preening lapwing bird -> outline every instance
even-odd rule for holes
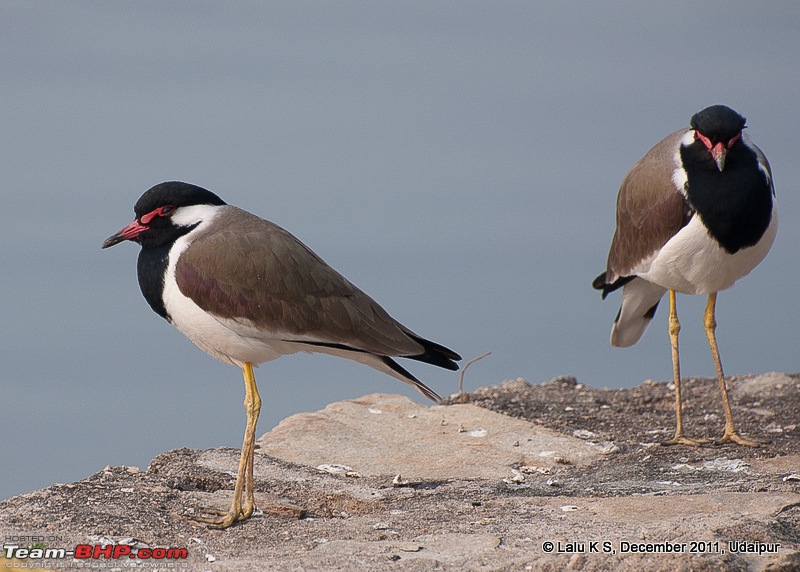
[[[370,366],[412,386],[437,403],[439,396],[391,358],[404,357],[456,371],[461,357],[452,350],[421,337],[391,317],[381,306],[341,275],[290,233],[270,222],[224,202],[217,194],[184,182],[164,182],[146,191],[134,206],[135,220],[103,243],[103,249],[127,240],[139,243],[138,280],[142,292],[151,308],[212,357],[242,369],[245,383],[245,406],[247,421],[232,504],[226,513],[196,519],[220,529],[250,517],[255,509],[253,471],[255,432],[261,405],[252,366],[297,352],[319,352],[347,358]]]
[[[760,441],[740,435],[735,429],[716,339],[715,305],[718,291],[727,289],[757,266],[766,255],[775,239],[778,222],[771,168],[763,152],[749,141],[744,131],[746,119],[728,107],[717,104],[700,111],[691,118],[690,128],[676,131],[659,142],[631,168],[622,182],[617,201],[617,224],[608,259],[607,270],[593,281],[593,287],[602,291],[602,298],[622,287],[622,302],[611,332],[611,346],[629,347],[639,340],[653,317],[662,296],[669,290],[669,332],[671,343],[675,391],[676,435],[663,444],[698,445],[706,441],[688,437],[684,432],[682,420],[678,335],[680,328],[676,307],[676,293],[708,295],[704,323],[721,392],[726,426],[719,443],[730,441],[743,445],[756,445]]]

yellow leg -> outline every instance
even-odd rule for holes
[[[750,446],[755,446],[766,442],[742,436],[737,433],[735,429],[728,395],[727,386],[724,376],[716,339],[715,332],[717,324],[715,317],[716,293],[709,294],[707,305],[704,314],[704,325],[716,371],[722,397],[723,406],[725,417],[725,427],[723,435],[717,443],[720,444],[731,441],[741,445]]]
[[[251,402],[248,410],[248,405],[246,402],[245,407],[248,412],[248,422],[245,439],[248,448],[247,459],[246,478],[244,494],[243,515],[243,519],[249,518],[253,513],[256,507],[254,496],[254,467],[255,435],[257,422],[259,417],[262,402],[257,387],[251,362],[246,362],[243,369],[246,387],[249,385],[250,389],[249,393],[251,398]]]
[[[673,368],[673,377],[675,389],[676,430],[675,435],[672,439],[662,442],[662,445],[672,445],[681,444],[693,446],[698,446],[707,442],[706,440],[694,439],[685,436],[683,431],[682,410],[681,382],[678,337],[681,327],[677,316],[676,299],[676,294],[674,290],[669,290],[670,309],[669,316],[669,332],[671,344]]]
[[[261,399],[258,392],[251,362],[245,362],[243,366],[243,373],[245,385],[245,399],[244,404],[247,417],[247,421],[232,502],[229,510],[218,517],[195,517],[195,520],[209,524],[210,528],[224,529],[236,522],[248,519],[253,513],[255,509],[253,468],[255,440],[255,432],[261,406]]]

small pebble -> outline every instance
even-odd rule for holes
[[[345,474],[349,472],[354,472],[353,468],[349,466],[340,464],[323,464],[316,467],[318,470],[332,474]]]
[[[574,436],[580,439],[588,439],[596,437],[596,435],[594,432],[584,429],[573,430],[573,436]]]
[[[601,454],[606,455],[614,454],[619,452],[619,447],[612,442],[605,442],[601,447]]]
[[[400,474],[396,474],[392,481],[392,486],[395,487],[400,487],[407,486],[409,485],[409,481],[402,478]]]

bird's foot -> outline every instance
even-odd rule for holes
[[[212,529],[225,529],[233,525],[234,523],[246,520],[252,515],[254,507],[248,511],[243,510],[240,506],[233,506],[227,511],[216,509],[208,509],[204,511],[208,516],[194,516],[190,518],[197,522],[205,524]]]
[[[227,511],[212,508],[203,510],[207,516],[191,516],[191,520],[207,525],[212,529],[224,529],[229,527],[238,522],[244,521],[250,518],[254,513],[256,508],[254,503],[245,503],[245,507],[237,507],[233,506]],[[306,515],[306,510],[295,505],[287,504],[268,504],[259,509],[259,514],[265,514],[273,516],[291,519],[303,519]]]
[[[685,445],[695,447],[699,447],[703,445],[708,443],[709,441],[705,439],[696,439],[688,437],[682,434],[676,434],[673,438],[668,440],[661,443],[662,446]]]
[[[720,445],[728,442],[732,442],[742,446],[755,447],[769,443],[769,441],[757,439],[740,435],[735,430],[731,429],[730,430],[726,429],[723,435],[719,440],[715,441],[715,444]]]

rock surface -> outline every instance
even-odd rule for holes
[[[186,517],[210,507],[225,508],[229,502],[239,456],[235,449],[169,451],[154,459],[145,472],[133,467],[110,467],[79,482],[53,486],[0,502],[0,536],[30,547],[39,536],[48,547],[114,543],[138,548],[159,547],[186,548],[189,559],[171,562],[190,570],[540,570],[800,570],[800,375],[768,374],[731,379],[734,413],[743,433],[771,441],[755,449],[728,445],[691,448],[656,445],[673,431],[672,392],[667,384],[649,382],[630,390],[592,389],[566,377],[535,385],[518,380],[480,390],[447,406],[425,407],[398,396],[374,395],[331,405],[319,412],[290,417],[261,439],[254,467],[260,511],[250,520],[225,531],[210,530]],[[687,429],[693,435],[712,438],[722,431],[721,415],[715,380],[689,379],[685,391]],[[91,561],[108,569],[129,569],[141,560]],[[635,549],[671,549],[667,554],[631,552]],[[87,563],[64,560],[64,569]]]
[[[603,448],[523,420],[507,416],[470,404],[425,407],[405,397],[394,395],[372,394],[358,399],[334,403],[319,412],[292,415],[258,441],[256,450],[291,462],[316,467],[324,464],[348,466],[360,474],[374,476],[397,475],[414,480],[499,479],[512,476],[511,468],[530,466],[548,468],[567,463],[583,466],[596,461]],[[298,446],[297,437],[302,434],[302,446]]]

